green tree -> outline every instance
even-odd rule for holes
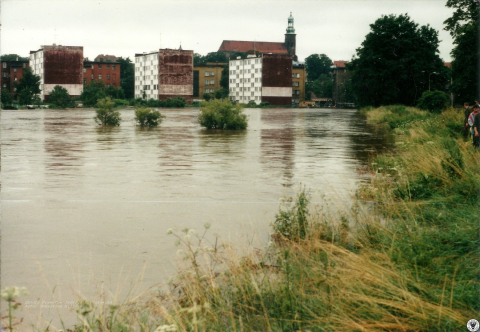
[[[40,87],[40,77],[34,74],[31,68],[26,68],[22,78],[20,78],[19,82],[14,85],[19,96],[19,102],[24,105],[31,104],[37,95],[41,92]]]
[[[50,94],[49,99],[49,103],[62,108],[70,107],[74,104],[67,90],[64,88],[58,85],[56,85]]]
[[[443,110],[448,106],[449,98],[445,92],[441,91],[425,91],[422,95],[418,102],[417,107],[421,109],[427,110],[434,113],[439,113]]]
[[[479,74],[479,67],[477,62],[480,56],[479,43],[479,9],[480,5],[477,1],[461,0],[448,0],[445,6],[456,9],[451,17],[444,21],[445,26],[444,30],[449,31],[454,40],[454,47],[451,53],[453,59],[451,67],[453,81],[452,86],[452,91],[455,97],[456,103],[470,102],[478,98],[479,88],[478,76]]]
[[[125,99],[125,95],[124,90],[120,87],[115,88],[117,87],[110,85],[105,87],[105,94],[113,99]]]
[[[84,86],[84,90],[80,96],[80,98],[85,106],[94,106],[96,105],[98,100],[101,99],[105,98],[107,96],[105,92],[105,84],[101,81],[91,81],[90,83]]]
[[[220,82],[220,86],[226,89],[230,88],[229,87],[229,64],[225,65],[222,71],[221,76]]]
[[[200,114],[198,120],[200,124],[208,129],[242,130],[247,128],[247,118],[245,114],[243,114],[243,107],[239,105],[232,105],[227,99],[221,100],[216,99],[208,102],[202,102],[200,109]]]
[[[120,57],[116,59],[121,65],[120,71],[121,81],[120,79],[121,84],[121,88],[124,90],[125,98],[130,99],[134,99],[135,80],[134,65],[128,56],[126,59]]]
[[[194,54],[194,65],[204,65],[208,62],[217,63],[223,63],[228,62],[228,58],[226,57],[225,53],[221,52],[211,52],[204,56],[203,56],[197,53]]]
[[[333,80],[330,74],[321,74],[318,78],[312,82],[306,83],[306,96],[310,97],[310,93],[313,92],[317,97],[322,98],[332,98],[333,88]]]
[[[212,95],[211,97],[210,93],[204,92],[206,93],[203,93],[202,97],[205,101],[209,102],[208,101],[212,99]]]
[[[18,54],[3,54],[5,55],[1,55],[0,58],[1,61],[28,61],[28,58],[19,56]]]
[[[99,125],[106,126],[119,126],[121,121],[120,113],[114,109],[114,103],[109,97],[105,97],[107,98],[99,99],[97,103],[98,107],[96,110],[96,115],[94,119]]]
[[[308,81],[313,81],[319,78],[321,74],[329,75],[331,71],[331,67],[333,64],[332,60],[328,56],[324,54],[312,54],[305,59],[305,67],[307,73],[307,77]]]
[[[151,108],[135,107],[135,121],[141,126],[146,126],[151,127],[158,126],[162,121],[163,116],[162,116],[160,112],[156,110],[152,110]]]
[[[13,100],[13,96],[8,89],[2,89],[1,92],[1,101],[5,106],[10,105],[12,104]]]
[[[361,46],[356,51],[356,55],[346,67],[352,72],[352,85],[357,102],[361,106],[371,105],[376,106],[394,104],[415,105],[423,92],[428,90],[430,81],[432,90],[441,90],[445,88],[447,82],[448,72],[438,54],[438,32],[428,26],[420,26],[411,20],[407,13],[399,16],[393,15],[383,16],[370,25],[371,31],[366,37]]]

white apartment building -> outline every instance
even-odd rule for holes
[[[34,53],[31,52],[29,62],[29,66],[32,70],[33,74],[34,74],[40,77],[40,96],[41,100],[44,100],[44,58],[43,49],[41,49]]]
[[[229,60],[229,84],[230,90],[229,95],[232,102],[244,103],[246,104],[253,100],[256,104],[260,104],[262,100],[262,59],[261,54],[257,56],[253,54],[252,55],[248,55],[246,59],[242,59],[238,57],[234,60]]]
[[[149,53],[137,54],[135,56],[135,98],[144,98],[144,91],[147,100],[152,98],[154,99],[158,99],[159,93],[158,89],[159,83],[158,73],[159,73],[159,51],[153,51]]]

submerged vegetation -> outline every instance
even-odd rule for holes
[[[479,286],[478,189],[480,185],[479,152],[460,137],[462,114],[452,109],[437,114],[397,105],[362,110],[370,123],[384,124],[397,134],[397,149],[393,153],[380,155],[374,158],[369,169],[370,181],[358,189],[356,203],[337,216],[322,207],[311,206],[309,193],[304,188],[293,200],[287,200],[277,215],[273,225],[273,240],[262,249],[250,248],[240,251],[227,244],[207,240],[208,223],[202,233],[186,229],[180,234],[170,229],[167,233],[175,236],[183,264],[178,274],[166,287],[125,302],[121,305],[96,307],[85,300],[78,311],[79,323],[72,331],[321,331],[456,331],[479,311]]]
[[[216,99],[201,103],[200,112],[198,120],[200,125],[208,129],[245,130],[248,124],[247,117],[243,112],[243,108],[240,104],[233,105],[228,99],[221,100]]]
[[[140,125],[138,126],[147,127],[154,127],[159,125],[162,121],[163,116],[161,114],[158,110],[153,110],[149,108],[139,107],[135,107],[135,121]]]
[[[119,126],[121,121],[121,117],[119,111],[114,108],[115,104],[109,97],[105,97],[107,98],[97,100],[97,104],[98,108],[96,110],[96,115],[94,118],[97,124],[104,126]]]

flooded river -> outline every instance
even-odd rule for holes
[[[129,287],[144,267],[143,279],[135,284],[143,289],[165,281],[175,272],[176,249],[173,238],[166,235],[167,229],[202,228],[205,222],[211,223],[210,233],[238,244],[250,242],[259,246],[269,241],[270,224],[279,208],[279,198],[293,196],[302,183],[311,191],[315,202],[324,196],[340,205],[348,201],[361,177],[355,170],[365,165],[372,154],[391,146],[392,138],[374,130],[356,110],[308,109],[246,109],[250,124],[245,132],[207,131],[196,122],[198,108],[161,110],[166,117],[160,127],[151,129],[135,127],[133,109],[121,110],[122,124],[116,128],[100,128],[93,120],[95,113],[92,109],[74,110],[35,110],[1,111],[1,234],[1,286],[26,286],[31,294],[23,301],[57,301],[64,304],[83,295],[89,297],[99,295],[101,285],[113,293]],[[68,316],[69,306],[56,308],[34,305],[19,312],[29,320],[41,314],[43,319]]]

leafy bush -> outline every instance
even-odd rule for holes
[[[114,105],[115,103],[114,107],[130,106],[129,105],[129,101],[122,99],[113,99]]]
[[[209,93],[205,92],[202,96],[204,100],[208,102],[208,101],[212,99],[212,97]]]
[[[436,90],[438,91],[425,91],[422,95],[418,102],[417,107],[421,109],[427,110],[434,113],[439,113],[447,107],[449,99],[448,95],[446,93]]]
[[[120,113],[114,109],[114,103],[109,97],[105,97],[107,98],[97,100],[97,104],[98,108],[96,110],[96,117],[93,118],[99,125],[106,126],[119,126],[121,121]]]
[[[223,129],[232,130],[247,129],[247,118],[245,114],[243,114],[243,107],[239,105],[233,105],[227,100],[220,100],[216,99],[208,102],[202,102],[200,109],[201,112],[198,119],[201,126],[211,129]]]
[[[270,105],[270,103],[268,102],[262,102],[258,105],[261,107],[269,107]]]
[[[56,85],[50,94],[49,99],[49,103],[57,107],[65,108],[68,107],[72,107],[74,103],[66,89],[58,85]]]
[[[2,89],[1,92],[1,102],[5,105],[11,105],[13,101],[13,97],[9,90],[7,89]]]
[[[151,108],[136,107],[135,110],[135,121],[141,126],[150,126],[148,127],[157,126],[162,122],[163,117],[159,111],[150,109]]]
[[[303,189],[297,196],[296,200],[293,206],[289,207],[285,210],[280,209],[279,214],[276,214],[273,228],[275,232],[291,240],[303,239],[307,234],[309,226],[307,219],[309,213],[308,206],[310,199],[310,195]]]

